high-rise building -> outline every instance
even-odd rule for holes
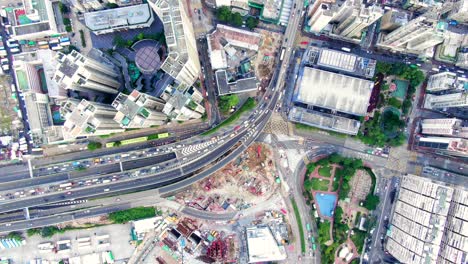
[[[382,16],[380,29],[386,31],[392,31],[408,23],[409,17],[408,13],[401,11],[392,9],[388,11]]]
[[[319,32],[323,30],[328,24],[333,23],[340,23],[350,16],[353,12],[354,9],[359,7],[359,2],[352,0],[320,0],[315,2],[309,9],[308,15],[309,17],[308,24],[311,32]]]
[[[181,84],[185,88],[191,86],[199,76],[201,71],[195,37],[193,29],[192,23],[186,13],[183,4],[180,0],[149,0],[148,3],[159,17],[163,23],[166,42],[168,49],[168,55],[161,68]]]
[[[459,0],[455,2],[454,1],[452,9],[450,12],[448,17],[453,20],[455,20],[461,23],[465,23],[468,22],[468,0]]]
[[[443,72],[429,76],[427,85],[426,90],[430,92],[435,92],[449,90],[456,90],[461,91],[465,90],[465,87],[468,87],[468,79],[459,77],[454,73],[450,72]]]
[[[426,94],[424,106],[424,108],[429,109],[436,109],[436,110],[448,108],[454,108],[467,107],[468,105],[468,93],[466,92],[457,92],[459,93],[446,94],[440,95]]]
[[[83,99],[82,101],[78,103],[74,100],[70,100],[64,103],[62,113],[65,113],[65,122],[63,128],[63,135],[65,139],[71,139],[82,136],[103,135],[114,133],[122,132],[125,130],[113,119],[117,113],[117,110],[110,105],[87,101]]]
[[[429,137],[419,137],[417,140],[417,145],[418,149],[432,152],[439,153],[451,156],[464,157],[464,158],[468,157],[468,140],[463,138],[443,137],[427,136]]]
[[[463,120],[455,118],[444,118],[440,119],[424,119],[421,123],[422,133],[428,135],[454,136],[457,137],[468,138],[468,127],[463,126]]]
[[[66,89],[81,91],[87,91],[91,90],[99,92],[114,94],[118,93],[118,89],[121,84],[117,79],[118,75],[116,71],[110,65],[102,63],[90,58],[86,57],[74,50],[70,54],[66,55],[62,53],[57,53],[57,59],[59,63],[53,79],[61,86]]]
[[[438,44],[443,42],[446,26],[443,22],[439,23],[437,20],[423,16],[420,16],[382,37],[379,44],[381,47],[399,51],[405,51],[415,53],[421,53],[425,50]]]
[[[432,181],[428,178],[412,175],[402,176],[399,192],[395,203],[395,207],[387,233],[386,250],[401,263],[464,263],[468,254],[468,242],[466,238],[466,227],[468,223],[468,213],[467,209],[468,191],[462,186],[449,186],[443,183]]]
[[[130,95],[126,95],[121,93],[117,96],[112,105],[118,111],[114,118],[115,121],[125,128],[140,128],[149,127],[155,125],[161,125],[165,124],[168,118],[162,111],[164,107],[165,103],[163,100],[140,92],[134,89]]]
[[[383,9],[380,6],[374,5],[367,7],[365,5],[361,5],[359,8],[355,8],[351,14],[343,21],[338,24],[334,31],[338,35],[349,38],[360,38],[363,30],[378,20],[384,13]]]

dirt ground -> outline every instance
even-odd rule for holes
[[[183,204],[199,209],[216,212],[221,212],[245,209],[253,205],[266,200],[272,195],[279,186],[275,182],[275,164],[272,159],[272,150],[265,145],[257,143],[251,146],[238,158],[210,177],[194,185],[191,192],[184,192],[176,195],[176,201]]]
[[[255,31],[262,35],[262,42],[259,48],[258,54],[257,58],[255,62],[256,68],[256,74],[260,80],[269,79],[271,78],[272,70],[274,66],[275,58],[280,55],[280,50],[279,50],[281,42],[282,36],[277,33],[268,31],[266,30],[258,29]]]
[[[18,100],[15,93],[14,98],[11,90],[11,79],[9,75],[0,75],[0,100],[2,103],[0,107],[0,135],[16,135],[13,133],[22,129],[22,124],[17,114],[14,109],[18,104]]]

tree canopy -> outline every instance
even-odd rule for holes
[[[228,113],[231,109],[233,107],[239,104],[239,98],[238,96],[234,94],[235,95],[228,95],[219,97],[219,104],[218,104],[220,111],[224,114]]]
[[[363,205],[366,209],[371,210],[375,210],[380,201],[380,198],[376,195],[370,193],[370,194],[367,195]]]

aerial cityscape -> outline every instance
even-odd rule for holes
[[[339,264],[468,264],[468,0],[300,0],[0,0],[0,264],[200,264],[204,263]]]

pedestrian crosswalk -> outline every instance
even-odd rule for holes
[[[208,141],[202,143],[193,145],[189,145],[181,150],[182,155],[186,156],[187,155],[193,154],[199,151],[203,151],[206,147],[207,148],[214,143],[216,142],[214,141]]]
[[[63,205],[69,205],[78,204],[85,203],[89,200],[84,199],[86,200],[77,200],[64,202],[52,204],[52,206]]]

